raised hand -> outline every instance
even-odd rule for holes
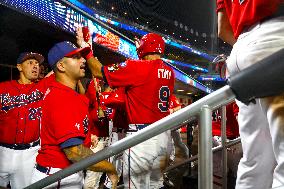
[[[134,39],[135,44],[136,48],[139,48],[140,46],[140,39],[139,41],[138,37],[135,36]]]
[[[76,30],[76,34],[77,44],[82,48],[86,47],[90,47],[92,50],[92,35],[89,30],[86,30],[84,31],[89,33],[85,33],[86,42],[84,39],[83,27],[82,29],[82,27],[78,27]]]

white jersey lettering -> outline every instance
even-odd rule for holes
[[[158,69],[158,78],[166,79],[170,79],[171,77],[171,71],[170,70],[162,69]]]

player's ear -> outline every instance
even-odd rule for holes
[[[17,64],[17,68],[19,71],[20,73],[22,70],[22,64]]]
[[[56,67],[59,72],[64,72],[65,71],[65,67],[63,59],[60,60],[56,63]]]

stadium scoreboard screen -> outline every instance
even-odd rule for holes
[[[129,58],[137,59],[138,58],[135,45],[129,42],[114,34],[108,30],[96,23],[72,8],[59,1],[53,0],[0,0],[0,4],[2,4],[22,13],[31,15],[36,18],[49,23],[53,25],[69,32],[75,33],[76,28],[79,26],[88,26],[93,33],[93,42],[99,44],[115,51]]]

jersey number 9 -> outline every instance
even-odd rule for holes
[[[159,91],[159,98],[160,102],[158,103],[158,107],[161,112],[167,112],[169,107],[169,103],[170,91],[168,86],[162,86]]]

